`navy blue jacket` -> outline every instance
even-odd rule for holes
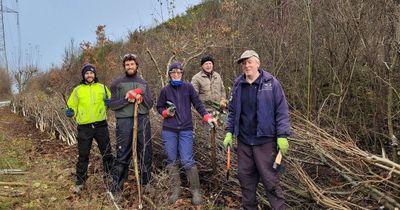
[[[290,136],[291,132],[288,105],[282,88],[278,80],[269,73],[259,68],[261,79],[260,84],[258,89],[257,98],[257,137],[270,137],[268,138],[286,137]],[[235,79],[231,98],[229,104],[229,112],[226,124],[226,131],[232,133],[235,138],[239,135],[239,124],[241,109],[241,83],[247,83],[247,82],[243,73],[242,75]]]
[[[192,103],[194,107],[203,117],[207,114],[207,112],[198,95],[191,83],[184,82],[180,87],[174,87],[169,84],[162,89],[159,96],[156,107],[158,112],[161,114],[167,107],[167,101],[172,102],[176,107],[175,116],[165,118],[163,124],[163,129],[174,131],[193,130],[192,114],[191,107]]]

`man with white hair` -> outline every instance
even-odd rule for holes
[[[235,80],[232,90],[232,95],[229,104],[229,112],[226,124],[226,135],[224,141],[224,146],[232,145],[232,138],[234,137],[238,139],[237,153],[238,157],[238,178],[240,182],[242,197],[242,205],[244,209],[256,210],[258,205],[256,197],[256,191],[259,180],[261,179],[268,199],[271,205],[272,209],[285,209],[283,193],[279,181],[280,173],[272,167],[279,150],[282,154],[286,154],[289,147],[287,137],[291,135],[288,105],[282,88],[278,80],[269,73],[260,68],[260,61],[259,56],[254,50],[246,50],[240,57],[237,62],[241,67],[244,73]]]

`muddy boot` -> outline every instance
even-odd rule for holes
[[[199,179],[198,170],[196,166],[194,166],[194,167],[186,171],[187,177],[190,184],[190,186],[192,194],[192,204],[197,205],[201,204],[203,200],[202,197],[202,195],[200,189],[200,183]]]
[[[169,202],[173,204],[174,204],[180,195],[181,193],[181,184],[180,175],[180,171],[177,165],[171,165],[167,167],[170,178],[170,184],[172,192],[171,196],[169,198]]]

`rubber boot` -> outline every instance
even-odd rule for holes
[[[200,188],[200,183],[199,179],[198,170],[196,166],[195,166],[190,169],[186,171],[187,177],[190,184],[190,186],[192,194],[192,204],[197,205],[201,204],[203,200]]]
[[[180,171],[177,165],[171,165],[167,167],[170,178],[170,184],[172,192],[171,196],[169,198],[169,202],[172,204],[174,204],[177,200],[181,193],[181,184],[180,175]]]

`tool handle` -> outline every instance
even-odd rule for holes
[[[231,164],[230,148],[230,145],[228,145],[227,150],[227,161],[226,166],[227,170],[230,170]]]
[[[138,160],[137,153],[137,145],[138,121],[138,102],[139,101],[135,100],[134,105],[134,109],[133,118],[134,122],[133,127],[133,135],[132,152],[132,156],[134,167],[135,176],[137,185],[138,196],[139,204],[139,209],[142,209],[142,197],[140,181],[139,172]]]
[[[279,150],[274,162],[273,167],[274,169],[278,169],[276,168],[281,164],[282,158],[282,154],[280,150]]]

